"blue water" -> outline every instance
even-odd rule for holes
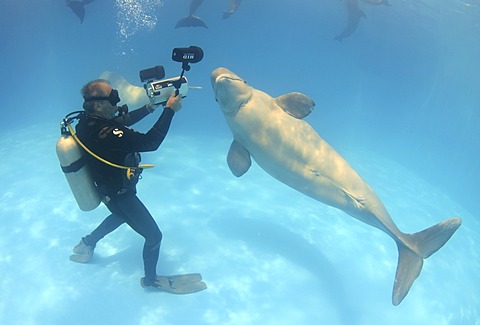
[[[480,177],[480,84],[478,80],[480,49],[480,1],[390,0],[391,7],[359,3],[366,16],[355,32],[341,43],[333,40],[346,26],[346,11],[341,1],[242,1],[238,11],[225,21],[220,17],[230,1],[205,0],[197,12],[210,28],[173,28],[188,11],[190,0],[95,1],[87,6],[83,25],[63,1],[6,0],[0,3],[0,81],[3,121],[0,133],[0,166],[4,185],[0,191],[0,324],[405,324],[480,324],[480,226],[476,199]],[[172,48],[199,45],[206,51],[204,61],[194,64],[187,75],[192,86],[180,112],[175,116],[170,133],[158,151],[143,156],[157,167],[144,172],[138,193],[156,219],[164,235],[158,272],[164,274],[201,272],[209,289],[187,297],[145,292],[138,283],[142,273],[142,238],[125,226],[99,242],[92,262],[86,266],[69,262],[72,247],[108,214],[103,206],[91,212],[79,211],[59,166],[54,147],[59,135],[59,122],[68,113],[81,108],[80,87],[105,71],[113,71],[140,88],[138,70],[164,64],[168,78],[180,74],[180,64],[171,60]],[[225,161],[232,137],[212,93],[209,77],[212,70],[223,65],[246,79],[254,87],[275,97],[295,90],[304,93],[316,102],[315,111],[305,119],[366,179],[382,200],[400,229],[414,233],[448,218],[461,217],[464,224],[441,250],[426,260],[421,274],[400,306],[391,306],[391,295],[397,259],[396,245],[387,235],[336,210],[304,196],[273,179],[254,163],[242,178],[233,177]],[[136,127],[146,132],[157,116],[149,116]]]

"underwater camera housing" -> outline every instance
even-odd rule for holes
[[[200,62],[203,58],[203,50],[199,47],[195,46],[191,46],[188,48],[174,48],[172,54],[172,58],[174,61],[182,63],[182,71],[180,76],[166,79],[162,79],[165,77],[165,71],[163,66],[156,66],[152,68],[141,70],[139,74],[141,82],[145,82],[144,86],[146,93],[149,98],[151,103],[155,105],[164,105],[174,91],[182,96],[182,98],[186,97],[188,90],[188,81],[183,72],[191,70],[189,64]]]
[[[181,80],[177,77],[166,79],[156,81],[152,80],[143,85],[149,98],[151,103],[155,105],[162,105],[166,103],[173,92],[177,91],[183,98],[187,96],[188,90],[188,81],[186,77],[182,75]]]

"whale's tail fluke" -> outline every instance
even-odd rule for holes
[[[75,14],[80,19],[81,23],[83,23],[85,16],[85,5],[86,5],[94,1],[95,0],[66,0],[66,3],[68,7],[70,7]]]
[[[183,18],[178,21],[175,27],[175,28],[186,27],[201,27],[208,28],[207,24],[203,21],[200,17],[192,15],[190,15],[188,16]]]
[[[400,304],[407,294],[414,281],[419,275],[423,265],[423,258],[419,256],[401,244],[399,244],[398,247],[399,256],[393,291],[392,299],[392,303],[396,306]]]
[[[408,247],[401,242],[397,242],[399,255],[398,262],[393,291],[392,300],[394,305],[400,304],[408,292],[414,281],[419,275],[423,265],[423,260],[429,257],[443,246],[460,226],[462,222],[460,218],[454,218],[442,222],[420,232],[410,235],[406,235],[405,239]]]

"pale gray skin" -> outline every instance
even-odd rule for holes
[[[228,18],[233,14],[234,14],[240,5],[242,0],[230,0],[228,11],[224,11],[222,17],[223,19],[227,19]]]
[[[392,300],[394,305],[398,305],[406,295],[414,281],[420,273],[424,258],[428,257],[443,246],[461,224],[461,220],[457,218],[447,220],[421,232],[412,235],[401,232],[397,227],[379,198],[372,189],[344,159],[306,122],[301,119],[312,111],[315,103],[309,97],[300,93],[291,93],[275,98],[259,90],[250,87],[242,78],[225,68],[219,68],[212,72],[211,81],[216,100],[234,137],[227,159],[229,167],[235,176],[240,177],[250,168],[252,156],[260,167],[276,179],[300,192],[328,205],[338,208],[357,219],[383,231],[396,241],[399,252],[399,259]]]

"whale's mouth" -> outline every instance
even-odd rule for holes
[[[234,77],[229,75],[223,74],[218,76],[217,76],[214,83],[214,93],[216,101],[218,102],[218,89],[223,87],[220,87],[226,84],[230,84],[234,82],[238,81],[246,83],[244,80],[238,77]]]
[[[251,98],[252,90],[245,80],[225,68],[218,68],[211,73],[211,84],[215,99],[224,113],[229,115],[233,115]]]

